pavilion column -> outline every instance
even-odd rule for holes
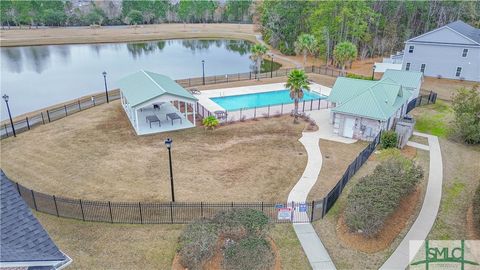
[[[187,103],[188,102],[184,101],[184,114],[187,121],[188,121],[188,112]]]
[[[139,128],[138,115],[138,111],[139,110],[135,109],[134,110],[135,124],[137,132],[138,134],[139,132]]]
[[[193,113],[193,123],[195,127],[196,125],[196,107],[194,103],[192,103]]]

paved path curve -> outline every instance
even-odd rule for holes
[[[302,66],[303,65],[299,62],[284,56],[280,54],[272,53],[274,52],[270,51],[274,56],[276,58],[284,60],[284,61],[292,63],[296,68],[301,68]],[[262,37],[262,35],[257,35],[255,36],[258,42],[268,47],[271,47],[267,44],[266,44]]]
[[[441,152],[438,137],[431,135],[415,132],[414,135],[419,136],[426,137],[428,140],[430,154],[429,173],[427,188],[422,207],[418,216],[414,223],[406,235],[397,248],[380,269],[387,270],[406,269],[413,258],[410,258],[409,254],[415,254],[418,252],[431,229],[435,221],[439,208],[442,194],[443,168]],[[426,147],[422,146],[423,150]]]

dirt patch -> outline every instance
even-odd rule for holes
[[[413,147],[409,146],[405,146],[401,151],[402,155],[408,159],[412,160],[413,159],[416,157],[417,153],[417,149]]]
[[[223,249],[224,239],[222,238],[218,240],[217,245],[214,256],[210,260],[206,262],[202,269],[205,270],[220,270],[225,269],[222,267],[223,259]],[[275,243],[272,238],[267,238],[269,242],[271,248],[275,256],[275,260],[274,265],[270,270],[282,270],[282,266],[279,252],[277,247]],[[172,264],[172,270],[189,270],[182,266],[180,262],[180,257],[178,253],[174,257]]]
[[[422,193],[421,188],[417,187],[413,192],[403,199],[402,199],[398,208],[391,216],[389,216],[382,230],[375,236],[371,238],[368,238],[358,233],[353,233],[349,231],[348,227],[345,223],[343,215],[342,214],[338,220],[337,227],[337,236],[343,243],[345,245],[357,250],[368,253],[374,253],[388,248],[396,237],[405,227],[409,219],[414,213],[416,206]]]
[[[474,223],[473,210],[473,206],[470,206],[468,210],[467,211],[466,217],[467,235],[467,239],[478,240],[480,240],[480,233],[477,229]]]

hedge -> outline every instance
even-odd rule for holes
[[[479,232],[480,234],[480,185],[479,185],[476,190],[473,201],[473,220],[476,227],[478,233]]]
[[[394,148],[397,146],[398,138],[397,133],[394,131],[386,131],[382,133],[381,138],[381,148],[384,149],[390,148]]]
[[[368,237],[374,236],[382,229],[387,217],[395,211],[399,205],[402,198],[412,192],[419,181],[423,176],[423,170],[411,161],[398,154],[381,162],[374,170],[373,174],[363,177],[353,188],[347,198],[347,203],[344,212],[345,221],[350,231],[360,233]]]

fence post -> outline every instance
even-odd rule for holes
[[[173,202],[170,202],[170,208],[171,220],[172,225],[173,223]]]
[[[270,105],[268,105],[267,119],[268,117],[269,119],[270,113]]]
[[[44,125],[45,123],[43,112],[41,112],[42,122]]]
[[[311,112],[313,108],[313,100],[311,100],[310,109]]]
[[[20,196],[21,196],[20,187],[19,189],[19,184],[17,181],[16,184],[17,190]]]
[[[79,99],[78,102],[78,104],[80,112],[82,109],[81,108],[81,104]]]
[[[47,112],[48,121],[50,124],[51,121],[49,113],[49,110],[45,111]]]
[[[316,201],[312,200],[311,213],[310,223],[311,222],[313,222],[314,218],[314,208],[315,202]]]
[[[204,217],[203,206],[203,202],[200,202],[201,214],[202,220]]]
[[[7,126],[5,123],[4,127],[7,137],[9,136],[8,129],[7,130]]]
[[[281,115],[283,115],[283,102],[281,105]]]
[[[251,80],[252,79],[251,72],[250,70],[249,75],[249,80]]]
[[[111,206],[111,202],[109,200],[108,203],[109,211],[110,215],[111,223],[113,223],[113,218]]]
[[[241,122],[242,118],[242,108],[240,108],[240,119],[239,119]]]
[[[326,215],[327,211],[326,211],[328,199],[328,194],[323,198],[322,209],[322,216],[321,216],[322,218]]]
[[[82,219],[84,222],[85,220],[85,219],[83,207],[82,201],[83,200],[79,199],[81,209]]]
[[[31,193],[33,200],[35,210],[38,211],[38,210],[35,197],[34,192],[31,188]]]
[[[264,204],[262,200],[261,205],[261,210],[263,213],[264,209]]]
[[[30,127],[28,117],[26,117],[26,121],[28,130],[30,130]]]
[[[65,115],[66,116],[68,116],[68,114],[67,110],[66,105],[64,105]]]
[[[305,100],[303,100],[302,111],[305,112]]]
[[[143,223],[143,218],[142,213],[141,204],[139,201],[138,205],[139,205],[140,219],[142,225]]]
[[[256,119],[256,107],[254,107],[254,118],[252,119]]]
[[[59,213],[57,204],[55,195],[53,195],[53,198],[56,211],[57,217],[59,217]]]
[[[322,99],[317,100],[319,101],[318,106],[318,110],[320,110],[321,104]],[[328,104],[327,105],[328,107]]]

